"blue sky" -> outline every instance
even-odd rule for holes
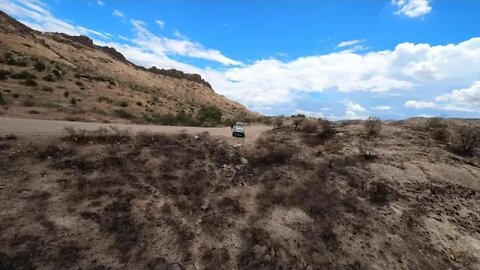
[[[360,118],[376,115],[384,119],[397,119],[417,116],[480,117],[480,27],[480,1],[445,0],[297,1],[219,1],[170,1],[96,0],[78,1],[56,0],[0,0],[0,9],[38,30],[88,35],[98,44],[115,47],[134,63],[148,67],[175,68],[200,74],[211,83],[215,91],[244,104],[251,109],[267,115],[301,113],[333,119]]]

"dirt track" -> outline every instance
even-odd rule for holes
[[[203,132],[207,132],[213,136],[223,137],[227,138],[229,142],[236,143],[249,143],[254,142],[262,132],[270,129],[270,126],[258,125],[248,126],[246,130],[247,134],[246,138],[235,138],[231,136],[231,129],[227,127],[214,128],[200,127],[165,126],[151,125],[118,124],[106,123],[79,122],[48,120],[28,119],[10,118],[0,117],[0,134],[30,135],[37,136],[58,136],[66,134],[65,127],[72,127],[76,129],[81,129],[91,131],[97,130],[100,128],[106,128],[115,127],[122,130],[129,130],[135,133],[145,131],[153,133],[174,134],[184,132],[188,134],[198,134]]]

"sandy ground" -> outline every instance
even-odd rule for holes
[[[202,134],[197,138],[184,134],[127,136],[120,132],[112,135],[75,135],[66,137],[32,136],[0,137],[0,252],[0,269],[199,269],[337,269],[360,270],[383,269],[480,269],[480,165],[470,157],[461,156],[449,151],[447,143],[434,140],[425,131],[401,124],[384,125],[379,136],[366,139],[361,125],[335,125],[335,134],[326,137],[294,130],[291,125],[264,132],[251,148],[234,147],[215,137]],[[374,154],[368,157],[361,153],[362,144],[370,146]],[[23,130],[35,131],[29,125],[26,119]]]
[[[151,125],[121,124],[101,123],[62,121],[48,120],[28,119],[10,118],[0,117],[0,134],[13,134],[23,136],[61,136],[66,135],[65,127],[71,127],[84,130],[93,131],[103,128],[109,129],[112,127],[122,130],[129,130],[135,133],[142,132],[146,132],[164,134],[174,134],[185,133],[194,135],[200,133],[207,132],[212,136],[226,138],[229,143],[236,144],[249,144],[253,142],[259,137],[261,133],[270,129],[270,126],[260,125],[254,125],[246,127],[247,136],[243,138],[232,137],[230,127],[213,127],[215,128],[199,127],[165,126]]]

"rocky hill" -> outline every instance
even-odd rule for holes
[[[120,53],[113,48],[96,45],[88,36],[72,36],[61,33],[44,33],[33,30],[0,11],[0,115],[7,116],[49,119],[60,119],[90,121],[196,125],[212,125],[220,123],[219,112],[221,112],[221,122],[225,123],[236,119],[245,120],[253,119],[259,116],[241,105],[215,93],[210,84],[197,74],[188,74],[178,70],[140,67],[130,62]],[[207,123],[195,121],[199,114],[213,111],[214,120]]]

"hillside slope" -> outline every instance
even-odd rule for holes
[[[220,110],[224,121],[236,119],[247,120],[259,116],[241,105],[215,93],[210,84],[196,74],[187,74],[177,70],[163,70],[153,67],[148,69],[134,65],[113,48],[97,46],[86,36],[71,36],[60,33],[42,33],[29,28],[0,11],[0,88],[2,95],[0,99],[0,115],[48,119],[58,119],[115,122],[146,122],[161,123],[165,122],[165,114],[173,114],[184,113],[183,118],[189,119],[196,116],[202,106],[217,106]]]

